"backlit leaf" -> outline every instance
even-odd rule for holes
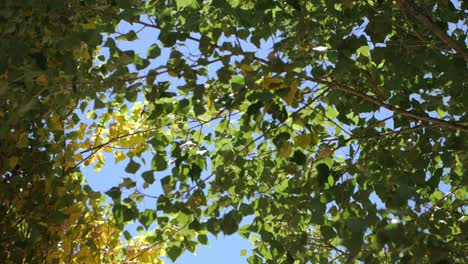
[[[132,159],[131,158],[128,164],[125,169],[126,172],[129,173],[133,174],[136,173],[141,166],[140,164],[136,162]]]

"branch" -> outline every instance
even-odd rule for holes
[[[108,145],[117,140],[127,137],[143,133],[150,132],[154,130],[158,129],[158,127],[153,127],[143,130],[137,131],[130,133],[118,136],[109,140],[108,141],[93,147],[87,149],[80,152],[78,153],[82,154],[98,149],[102,148]]]
[[[465,48],[462,47],[456,42],[451,38],[441,29],[427,16],[420,12],[410,3],[406,0],[397,0],[400,5],[400,9],[404,12],[408,11],[412,15],[428,29],[450,48],[454,50],[462,56],[466,63],[468,61],[468,54]]]
[[[239,50],[237,50],[221,46],[216,43],[211,43],[217,48],[221,50],[225,50],[229,51],[234,54],[232,55],[236,55],[243,54],[241,55],[252,57],[246,54],[243,50],[241,46],[239,46]],[[134,23],[142,25],[159,30],[162,30],[160,26],[153,24],[147,23],[143,21],[132,21],[132,23]],[[255,56],[253,56],[253,59],[263,64],[268,65],[270,64],[268,60]],[[200,42],[201,40],[197,38],[193,37],[189,35],[188,37],[186,38],[196,42]]]
[[[351,136],[345,140],[340,144],[337,145],[332,151],[334,152],[340,148],[344,147],[345,146],[350,142],[354,140],[364,139],[366,140],[377,139],[388,136],[393,135],[397,135],[411,133],[418,130],[426,128],[429,128],[423,125],[419,125],[414,127],[402,129],[394,131],[390,131],[381,133],[374,135],[369,136],[365,135],[361,135],[361,136],[357,135]],[[333,139],[329,141],[336,141],[339,139]]]
[[[374,97],[350,87],[340,83],[333,81],[327,84],[336,89],[355,96],[382,107],[394,112],[399,115],[408,117],[419,120],[424,121],[430,122],[437,125],[451,129],[460,130],[464,132],[468,132],[468,127],[459,123],[444,120],[435,118],[422,114],[413,112],[398,108]],[[311,81],[316,81],[315,79]]]
[[[72,167],[67,169],[64,173],[65,174],[66,174],[76,168],[80,165],[85,161],[90,158],[95,154],[102,148],[110,144],[115,141],[120,139],[138,134],[143,133],[149,132],[157,129],[157,127],[147,129],[133,132],[134,133],[125,134],[111,139],[106,142],[103,143],[84,150],[78,153],[82,154],[86,153],[91,152],[90,154],[81,160]]]
[[[463,184],[459,186],[454,188],[453,190],[449,192],[441,199],[435,203],[430,207],[426,213],[428,213],[435,209],[436,208],[440,206],[441,206],[442,203],[446,201],[449,196],[453,195],[457,191],[460,189],[466,187]]]

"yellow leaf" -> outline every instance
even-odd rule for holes
[[[134,247],[129,247],[128,246],[127,251],[126,257],[130,259],[131,259],[135,256],[136,252],[136,251]]]
[[[48,84],[48,78],[45,74],[41,74],[35,78],[36,82],[36,83],[42,86],[47,86]]]
[[[49,58],[48,61],[48,67],[51,68],[56,68],[59,63],[55,58]]]
[[[82,58],[86,61],[90,59],[91,57],[88,51],[88,49],[86,46],[85,49],[84,47],[82,51],[81,58]]]
[[[70,206],[65,209],[65,213],[70,215],[69,216],[70,218],[75,219],[79,217],[81,213],[81,209],[80,205],[75,203],[76,204],[74,204]]]
[[[329,146],[323,146],[325,147],[321,148],[316,158],[316,160],[322,159],[330,157],[333,153],[333,149]]]
[[[8,159],[8,164],[10,168],[14,168],[18,163],[19,159],[17,156],[13,156]]]
[[[111,147],[107,146],[103,148],[104,153],[105,152],[109,152],[107,153],[113,152],[113,149]]]
[[[91,29],[95,29],[96,27],[96,25],[94,21],[87,23],[85,23],[81,24],[82,28],[87,30]]]
[[[98,151],[96,154],[96,156],[98,160],[99,163],[103,163],[105,162],[104,157],[102,153],[102,151]]]
[[[282,80],[272,77],[265,77],[263,80],[263,88],[266,89],[273,89],[275,90],[281,87],[280,83],[281,84],[283,83]]]
[[[173,124],[170,129],[167,130],[167,134],[170,135],[171,135],[176,131],[178,127],[177,124]]]
[[[90,164],[94,163],[94,162],[96,159],[96,155],[92,154],[94,155],[92,155],[84,161],[83,165],[86,166],[90,165]]]
[[[284,142],[281,146],[279,150],[279,155],[284,158],[288,158],[290,156],[292,149],[292,144],[289,142]]]
[[[286,101],[287,104],[291,105],[293,102],[295,98],[297,92],[298,84],[299,86],[299,81],[296,80],[291,83],[289,91],[287,95],[285,96],[283,96],[283,100]]]
[[[125,154],[121,151],[117,151],[117,153],[116,151],[114,155],[115,161],[115,163],[117,163],[125,159],[126,158]]]
[[[168,71],[168,75],[172,77],[178,77],[177,73],[173,71]]]
[[[312,138],[310,134],[301,134],[303,135],[296,136],[294,139],[294,144],[296,147],[300,147],[303,149],[307,149],[307,147],[311,144]]]
[[[84,138],[85,133],[87,126],[85,123],[80,123],[78,130],[77,129],[78,137],[79,139],[83,140]]]
[[[28,134],[27,132],[22,132],[24,133],[19,134],[19,136],[16,143],[16,147],[19,148],[24,148],[28,147],[28,141],[29,143]]]
[[[61,122],[60,117],[56,115],[55,115],[51,117],[47,120],[47,123],[48,127],[52,130],[63,130]]]
[[[87,139],[85,139],[87,140],[79,144],[79,148],[82,149],[86,149],[84,150],[91,148],[92,144],[89,138]]]
[[[118,130],[117,125],[116,123],[113,123],[109,125],[109,135],[111,138],[115,138],[117,135]]]
[[[100,171],[102,168],[104,164],[99,162],[97,162],[93,169],[95,172],[100,172]]]
[[[49,146],[49,150],[52,152],[57,153],[55,152],[60,152],[62,146],[58,144],[54,143],[51,143]]]
[[[137,155],[143,153],[146,149],[147,151],[148,146],[144,144],[137,146],[134,151],[135,151],[135,152]]]
[[[152,251],[153,250],[147,250],[146,248],[142,248],[144,249],[139,251],[144,253],[140,253],[138,260],[142,261],[144,263],[148,263],[152,262],[153,259],[154,261],[155,256],[153,256]]]
[[[321,141],[320,140],[316,134],[315,133],[311,133],[311,142],[312,146],[314,146],[319,145],[317,144]]]
[[[73,156],[73,160],[77,162],[80,162],[83,158],[83,154],[79,153],[78,153],[74,155]]]
[[[319,138],[312,132],[310,133],[302,134],[295,137],[294,140],[294,144],[296,147],[300,147],[304,149],[306,149],[311,146],[316,146],[319,142]]]
[[[100,46],[99,45],[97,46],[96,47],[93,52],[95,54],[100,54]]]
[[[73,162],[69,162],[65,165],[65,169],[71,168],[75,166],[75,163]]]
[[[88,47],[85,45],[80,46],[82,47],[73,50],[73,57],[76,59],[82,59],[86,61],[90,59],[90,56],[88,51]]]
[[[249,65],[245,64],[241,64],[240,67],[243,71],[250,72],[252,72],[254,70],[253,67],[252,67]]]
[[[206,99],[205,99],[208,111],[211,109],[212,105],[212,101],[210,97],[208,96],[206,96]]]
[[[304,122],[305,121],[301,118],[295,118],[293,121],[292,127],[295,131],[299,131],[303,129],[305,125]]]

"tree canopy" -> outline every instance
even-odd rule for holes
[[[10,263],[158,263],[165,254],[174,261],[185,251],[195,252],[197,246],[209,244],[208,234],[237,234],[252,241],[254,249],[245,256],[249,263],[466,263],[468,223],[467,202],[468,127],[467,106],[467,5],[466,1],[410,0],[381,1],[219,0],[93,0],[45,1],[5,0],[0,7],[0,258]],[[104,165],[125,162],[122,182],[101,194],[86,184],[83,166],[91,166],[98,172]],[[145,52],[135,43],[145,34]],[[142,209],[140,203],[148,198],[154,206]],[[137,231],[128,232],[126,225],[138,222]]]

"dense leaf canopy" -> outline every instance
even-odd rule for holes
[[[237,234],[252,241],[254,249],[247,256],[248,263],[466,263],[466,236],[468,232],[467,199],[468,128],[467,105],[467,3],[462,1],[410,0],[380,1],[268,0],[151,0],[93,0],[45,1],[5,0],[0,7],[0,258],[12,263],[157,263],[164,254],[174,261],[186,250],[194,252],[199,244],[208,244],[208,234]],[[137,176],[124,178],[120,184],[101,194],[87,185],[82,166],[92,166],[98,172],[104,165],[125,162],[125,174]],[[140,225],[135,232],[124,231],[131,221]],[[141,201],[152,201],[153,207],[142,209]],[[145,34],[144,52],[138,41]]]

